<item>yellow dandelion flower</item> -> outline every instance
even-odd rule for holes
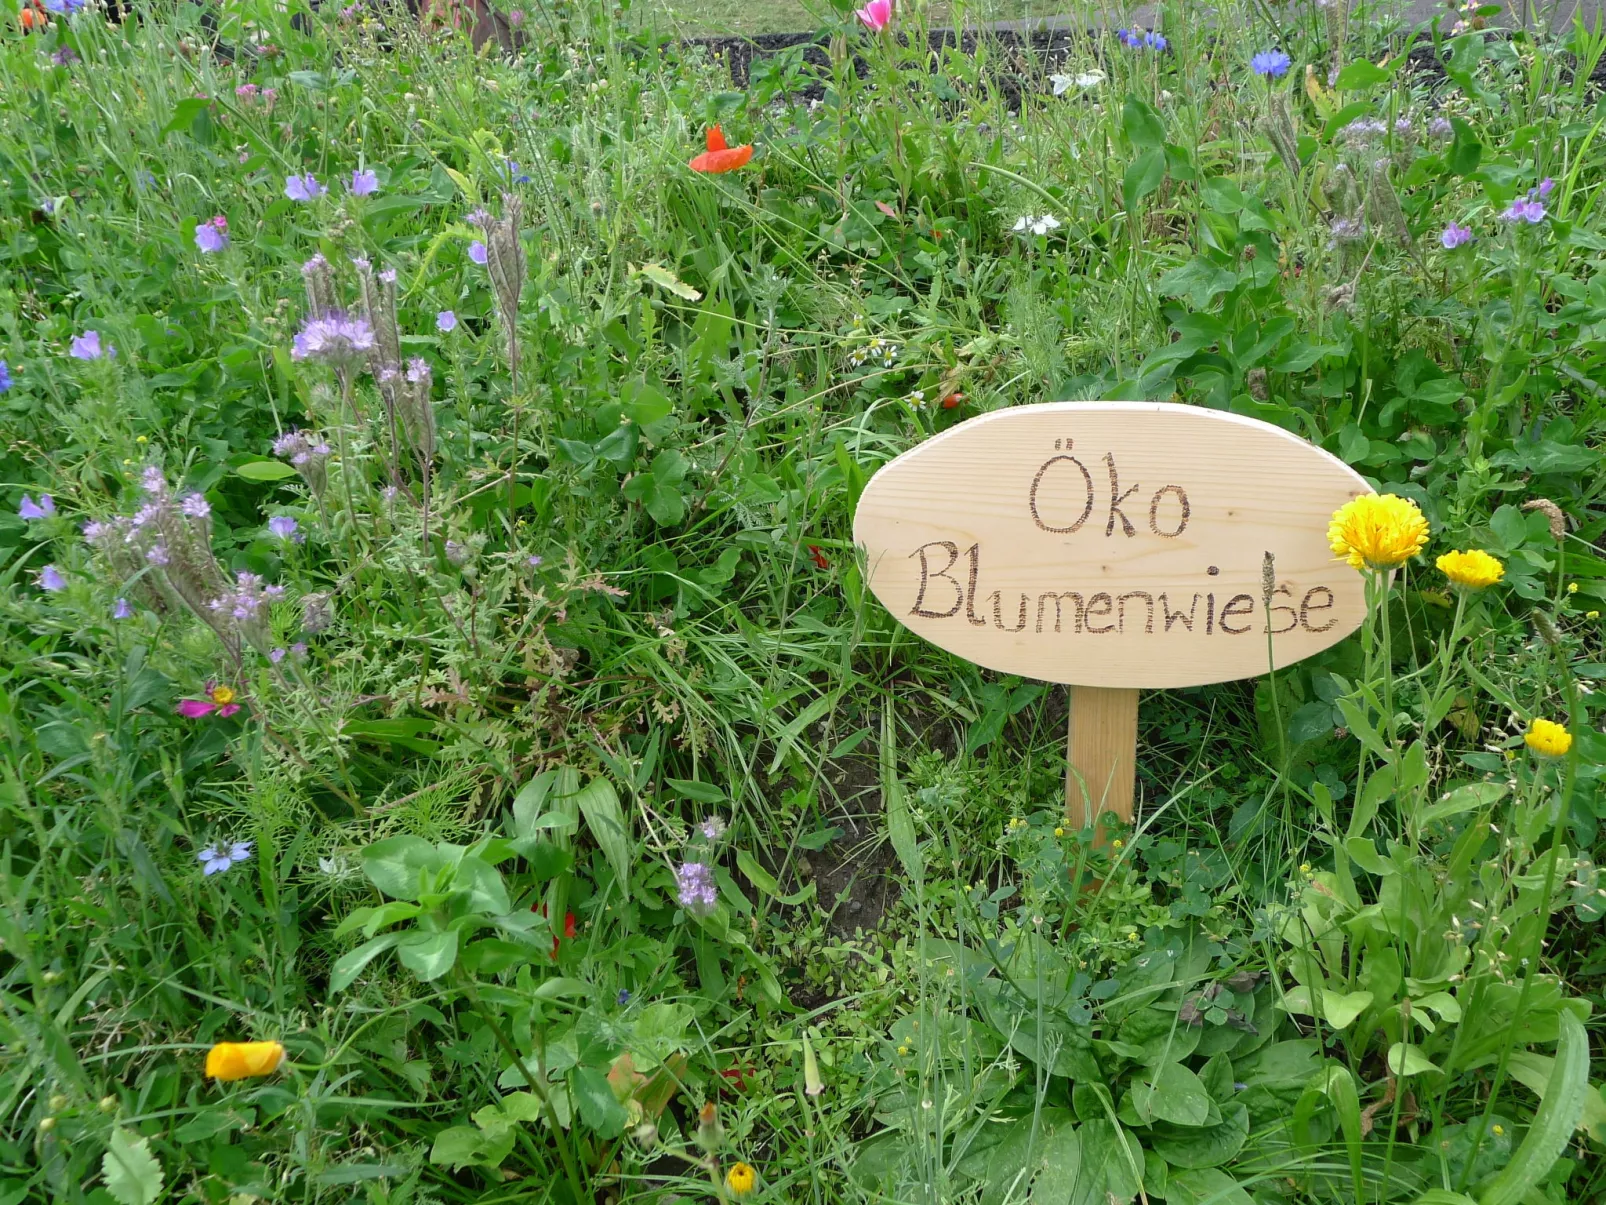
[[[756,1172],[752,1166],[744,1162],[736,1162],[728,1170],[725,1177],[726,1186],[733,1196],[740,1198],[750,1195],[756,1186]]]
[[[1557,757],[1565,756],[1571,748],[1573,741],[1572,735],[1564,726],[1542,718],[1533,718],[1524,739],[1529,748],[1542,756]]]
[[[213,1045],[207,1053],[204,1072],[208,1077],[227,1081],[269,1075],[279,1068],[285,1057],[285,1048],[277,1041],[242,1042],[223,1042]]]
[[[1332,516],[1328,531],[1329,542],[1335,556],[1345,559],[1353,568],[1392,568],[1419,554],[1427,541],[1429,525],[1414,501],[1391,495],[1362,495],[1343,505]]]
[[[1466,551],[1452,551],[1437,557],[1436,567],[1455,585],[1471,590],[1481,590],[1498,582],[1503,578],[1504,568],[1499,560],[1486,552],[1474,549]]]

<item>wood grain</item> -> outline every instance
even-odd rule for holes
[[[855,540],[865,549],[868,584],[896,618],[922,637],[984,667],[1037,679],[1105,688],[1178,687],[1253,676],[1313,655],[1357,629],[1365,612],[1362,577],[1331,554],[1325,528],[1334,509],[1370,489],[1363,478],[1327,452],[1265,422],[1204,408],[1144,402],[1063,402],[1018,407],[977,417],[932,438],[879,469],[864,491],[855,518]]]
[[[1139,690],[1073,686],[1070,691],[1066,815],[1073,828],[1084,828],[1106,812],[1113,812],[1128,824],[1134,815],[1135,767]]]

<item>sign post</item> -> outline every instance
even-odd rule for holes
[[[973,418],[898,456],[870,479],[855,515],[854,540],[865,549],[868,585],[898,620],[925,639],[987,668],[1071,686],[1066,807],[1069,822],[1083,828],[1111,811],[1126,823],[1133,819],[1138,690],[1187,686],[1254,676],[1313,655],[1356,630],[1365,615],[1364,582],[1332,555],[1325,533],[1332,511],[1371,487],[1333,455],[1271,424],[1223,412],[1161,402],[1059,402],[1013,408]]]

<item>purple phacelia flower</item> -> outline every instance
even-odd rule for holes
[[[201,493],[190,493],[182,500],[180,509],[185,516],[196,519],[204,519],[210,517],[210,505]]]
[[[375,346],[374,332],[366,319],[349,316],[339,312],[332,312],[321,317],[308,320],[293,340],[292,358],[296,360],[318,360],[338,366],[346,366],[365,357]]]
[[[285,515],[271,517],[267,525],[269,532],[275,537],[283,541],[290,541],[295,538],[298,530],[298,524],[295,518]]]
[[[67,582],[54,564],[45,564],[37,574],[37,584],[40,589],[49,592],[56,592],[66,588]]]
[[[488,250],[486,244],[482,241],[476,240],[470,243],[468,251],[469,258],[478,265],[485,265],[488,261]]]
[[[444,310],[437,314],[436,323],[437,329],[445,334],[457,329],[458,320],[453,310]],[[0,363],[0,369],[4,369],[3,363]]]
[[[1441,244],[1447,250],[1453,250],[1474,240],[1473,230],[1452,221],[1445,228],[1440,237]]]
[[[706,915],[714,910],[718,902],[718,891],[713,879],[712,869],[706,864],[699,862],[685,862],[676,870],[678,901],[682,907],[696,915]]]

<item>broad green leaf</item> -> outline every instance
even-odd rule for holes
[[[1451,1190],[1441,1188],[1429,1189],[1414,1200],[1413,1205],[1477,1205],[1473,1198]]]
[[[629,835],[618,795],[612,783],[603,776],[594,779],[576,795],[574,800],[591,833],[607,859],[614,873],[619,889],[625,898],[629,899],[629,876],[631,861],[631,849]]]
[[[1129,213],[1135,212],[1143,199],[1158,189],[1164,178],[1166,166],[1165,152],[1161,147],[1141,152],[1130,164],[1123,178],[1123,205]]]
[[[474,1127],[456,1126],[441,1130],[435,1137],[430,1154],[430,1162],[457,1170],[472,1165],[498,1166],[511,1151],[516,1138],[516,1132],[511,1126],[494,1138]]]
[[[590,985],[584,981],[565,977],[556,977],[543,980],[533,993],[537,999],[558,999],[566,996],[585,995],[590,991]]]
[[[264,483],[279,481],[296,475],[296,470],[288,464],[278,460],[262,459],[243,463],[235,467],[235,473],[246,480]]]
[[[414,932],[406,934],[397,944],[397,952],[401,962],[421,980],[426,982],[434,980],[447,972],[456,960],[459,936],[456,929],[434,932]]]
[[[418,836],[398,836],[376,842],[363,850],[362,859],[364,873],[381,892],[393,898],[417,901],[420,890],[420,871],[441,869],[448,861],[433,845]]]
[[[616,1138],[622,1133],[628,1118],[625,1110],[614,1095],[604,1072],[588,1067],[579,1067],[573,1071],[573,1099],[581,1120],[605,1139]]]
[[[469,890],[469,907],[476,912],[500,915],[507,913],[512,907],[500,872],[493,866],[478,857],[465,855],[458,863],[453,887]]]
[[[1429,1059],[1416,1044],[1397,1042],[1390,1046],[1387,1058],[1388,1065],[1395,1075],[1404,1077],[1432,1072],[1439,1073],[1441,1069]]]
[[[1133,1088],[1134,1102],[1140,1117],[1147,1117],[1186,1126],[1201,1126],[1210,1114],[1210,1099],[1207,1091],[1195,1073],[1178,1063],[1165,1063],[1153,1072],[1152,1079],[1140,1082]]]
[[[1465,177],[1476,171],[1481,161],[1483,146],[1468,123],[1462,117],[1451,117],[1453,135],[1452,143],[1445,157],[1446,168],[1452,174]]]
[[[1167,1181],[1167,1205],[1254,1205],[1253,1199],[1233,1177],[1215,1168],[1181,1169],[1172,1172]]]
[[[101,1168],[105,1189],[121,1205],[152,1205],[160,1197],[164,1176],[160,1161],[150,1152],[148,1139],[135,1136],[119,1125],[112,1130],[107,1150],[102,1159]]]
[[[1346,65],[1339,73],[1334,86],[1340,91],[1350,91],[1373,86],[1386,82],[1392,77],[1392,73],[1366,60],[1357,60]]]
[[[363,925],[364,938],[371,938],[382,928],[417,916],[421,910],[418,904],[407,901],[393,901],[372,910]]]
[[[1428,1009],[1434,1012],[1444,1021],[1453,1023],[1461,1020],[1463,1014],[1461,1006],[1455,997],[1445,991],[1431,993],[1413,1001],[1412,1006],[1414,1010]]]
[[[1420,809],[1417,816],[1417,823],[1424,826],[1468,811],[1479,810],[1494,805],[1510,791],[1507,783],[1480,782],[1461,786],[1441,796],[1439,800]]]
[[[1507,1165],[1481,1195],[1478,1205],[1517,1205],[1545,1177],[1566,1148],[1582,1115],[1589,1090],[1589,1039],[1582,1023],[1570,1010],[1562,1009],[1558,1014],[1559,1029],[1556,1057],[1543,1099],[1527,1134]]]
[[[726,803],[726,795],[723,789],[716,785],[699,781],[665,778],[665,782],[676,794],[693,801],[713,805]]]
[[[655,263],[645,263],[634,269],[634,272],[676,296],[695,302],[702,299],[702,292],[680,280],[672,271]]]
[[[1164,125],[1158,113],[1147,103],[1133,94],[1128,94],[1123,102],[1122,117],[1124,131],[1135,148],[1144,151],[1162,147],[1164,143]]]
[[[1242,1102],[1234,1102],[1221,1107],[1222,1121],[1215,1125],[1191,1127],[1174,1126],[1161,1122],[1155,1124],[1152,1137],[1152,1147],[1172,1165],[1179,1168],[1200,1168],[1221,1166],[1235,1157],[1246,1142],[1250,1127],[1249,1111]]]
[[[1229,291],[1238,284],[1238,276],[1232,271],[1216,264],[1205,256],[1195,256],[1191,261],[1168,271],[1159,279],[1158,288],[1162,295],[1184,298],[1194,310],[1206,310],[1216,296]]]
[[[1379,766],[1368,779],[1364,787],[1360,790],[1347,833],[1349,837],[1364,835],[1382,804],[1395,793],[1396,771],[1394,764]],[[1341,709],[1349,700],[1340,700]],[[1346,718],[1350,712],[1345,708]]]
[[[1322,994],[1323,1015],[1329,1024],[1336,1029],[1345,1029],[1367,1008],[1371,1006],[1374,998],[1371,991],[1359,991],[1351,993],[1343,993],[1325,990]]]
[[[329,989],[332,993],[344,990],[370,962],[380,954],[395,946],[405,934],[399,932],[392,932],[377,937],[350,951],[337,960],[331,969]]]

